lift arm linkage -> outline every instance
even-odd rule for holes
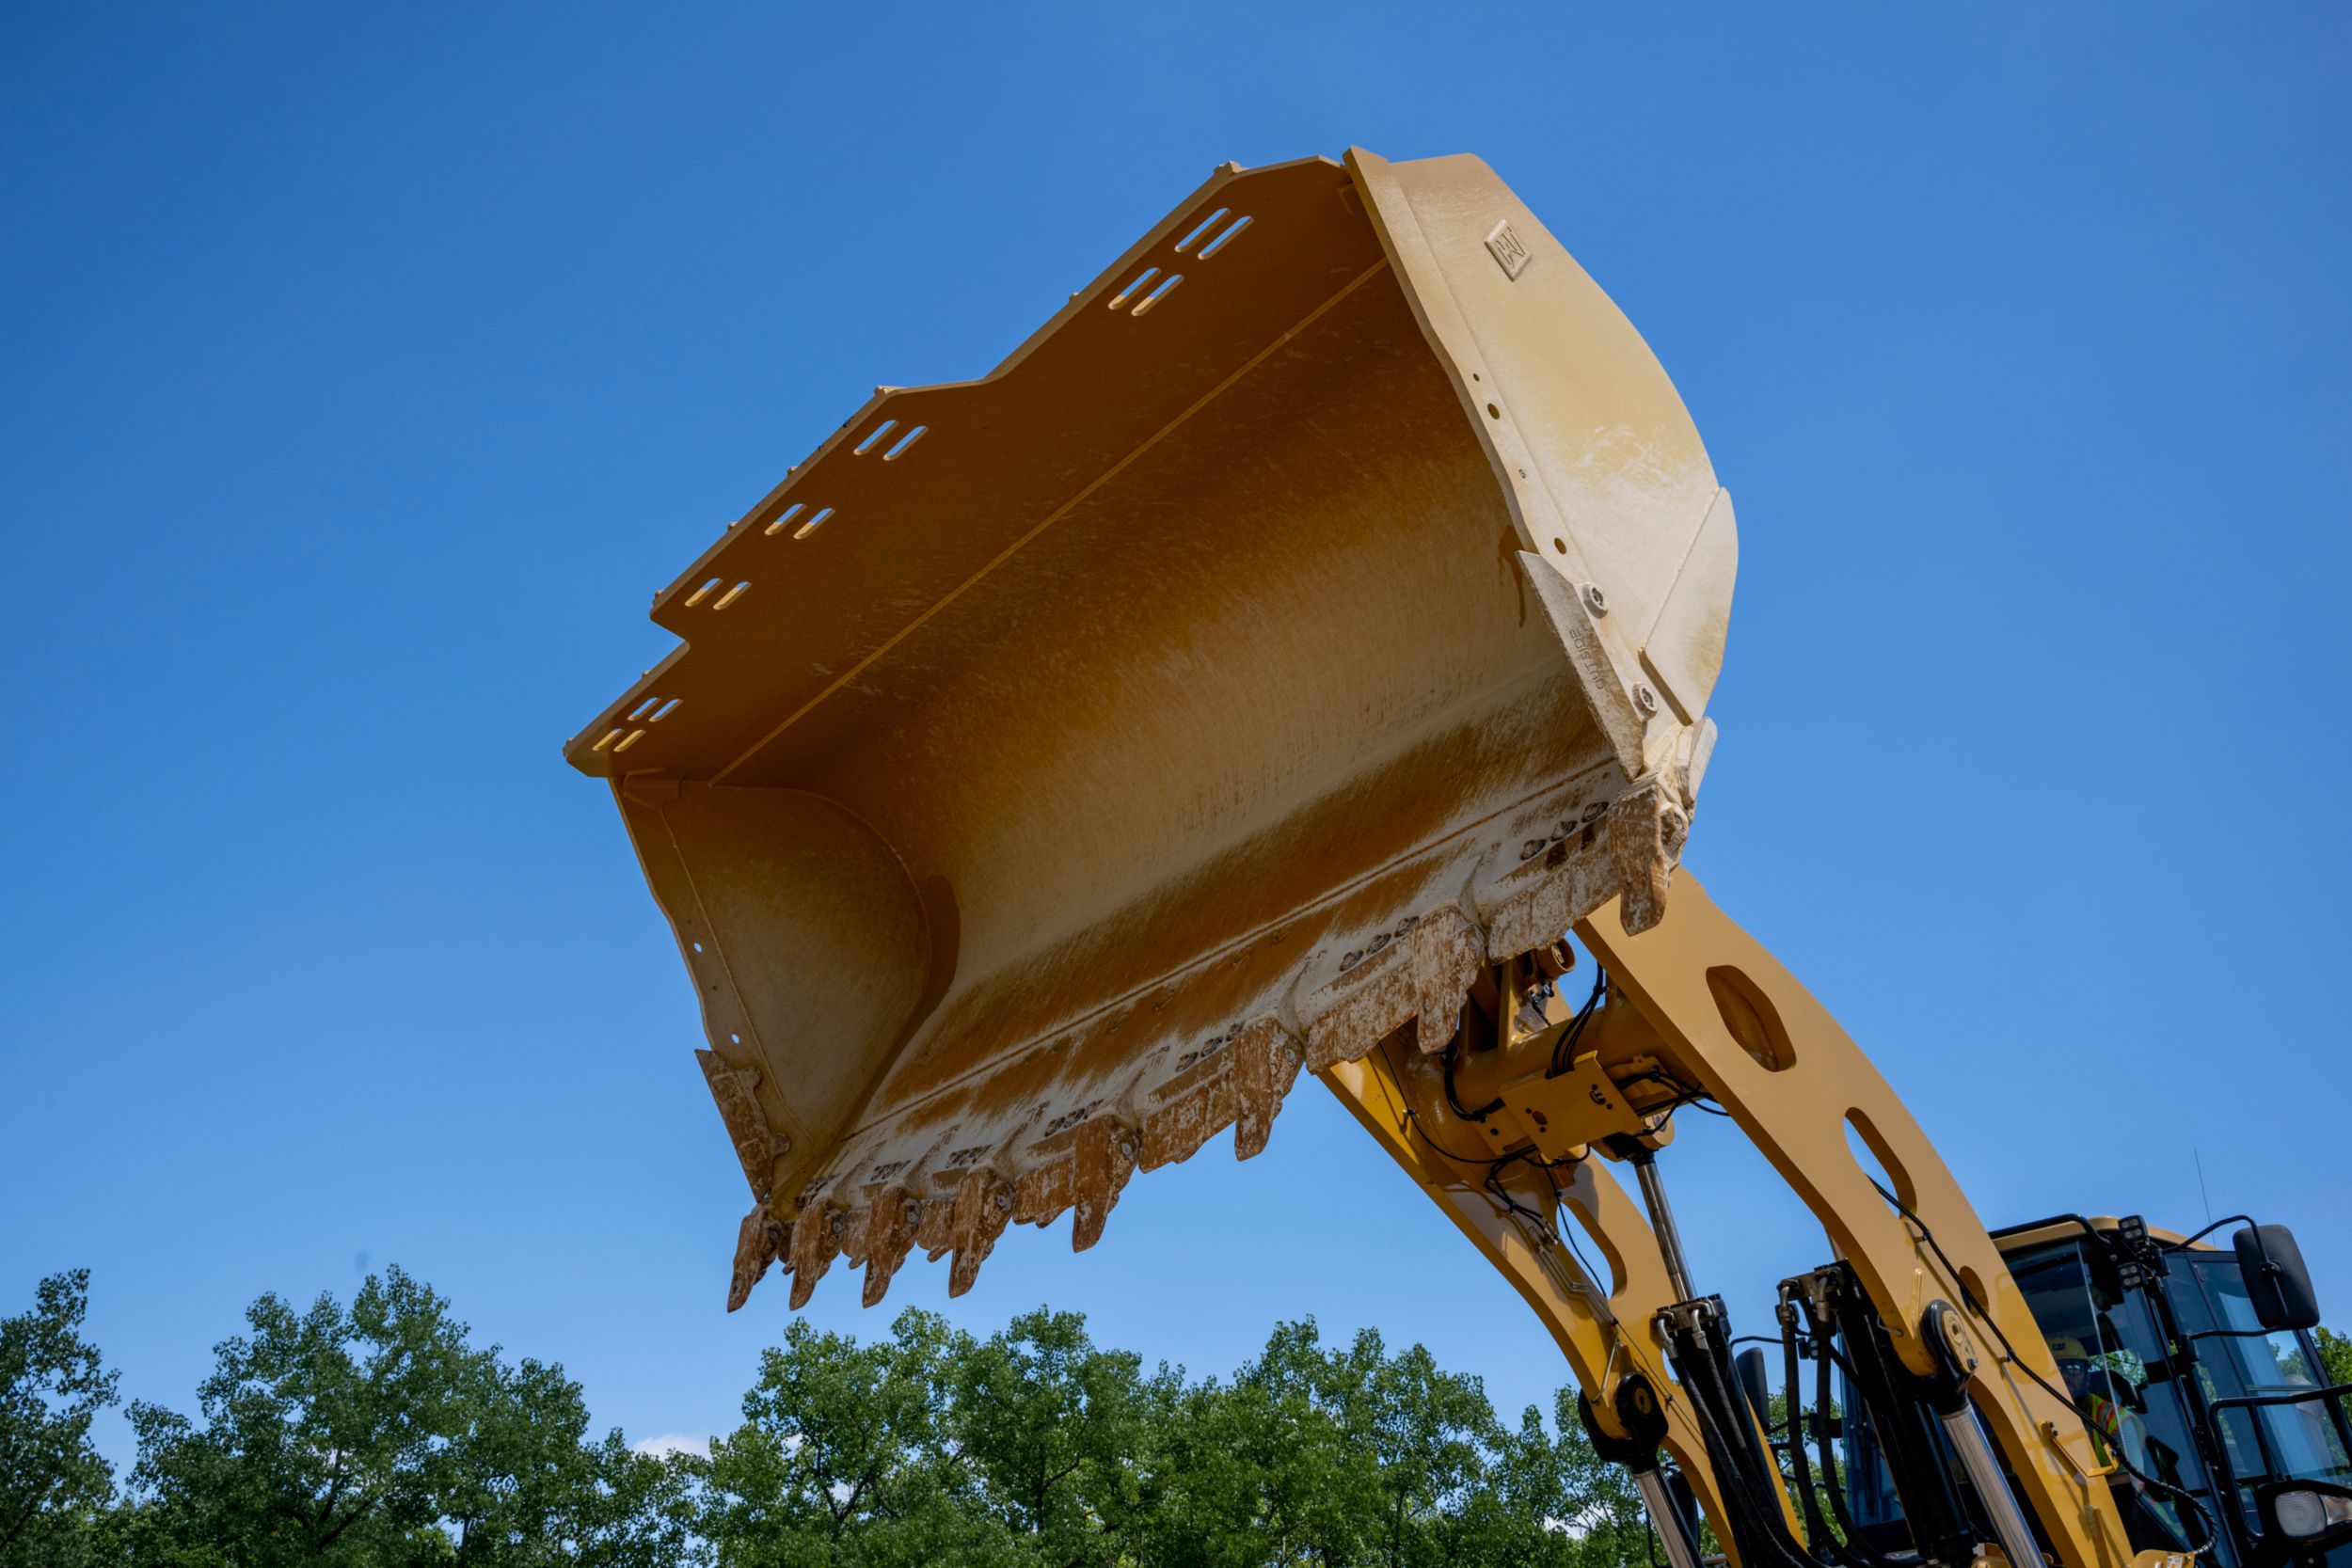
[[[1327,1085],[1526,1301],[1554,1337],[1608,1436],[1629,1437],[1616,1402],[1628,1378],[1644,1378],[1663,1404],[1665,1450],[1676,1460],[1709,1518],[1724,1518],[1689,1403],[1680,1398],[1649,1324],[1656,1312],[1675,1299],[1659,1247],[1639,1208],[1597,1162],[1584,1161],[1554,1169],[1528,1160],[1494,1166],[1465,1130],[1433,1105],[1432,1057],[1377,1050],[1358,1061],[1341,1063],[1321,1075]],[[1581,1259],[1553,1230],[1549,1217],[1557,1204],[1569,1208],[1604,1254],[1597,1261]],[[1670,1524],[1658,1523],[1672,1545]]]
[[[1607,1436],[1621,1435],[1613,1399],[1637,1371],[1664,1396],[1665,1444],[1725,1542],[1732,1540],[1688,1394],[1669,1378],[1657,1315],[1677,1299],[1657,1233],[1588,1152],[1641,1157],[1664,1139],[1599,1134],[1675,1093],[1702,1093],[1722,1107],[1813,1212],[1874,1307],[1901,1367],[1924,1381],[1964,1374],[1968,1402],[1992,1435],[2061,1568],[2159,1568],[2165,1554],[2133,1552],[2077,1414],[2057,1394],[2060,1373],[2020,1291],[1965,1194],[1892,1088],[1826,1009],[1768,951],[1725,916],[1687,869],[1678,874],[1661,923],[1629,937],[1613,902],[1575,928],[1607,971],[1614,1021],[1592,1051],[1498,1088],[1490,1103],[1517,1116],[1457,1117],[1463,1092],[1450,1077],[1436,1095],[1437,1057],[1381,1052],[1325,1074],[1326,1083],[1532,1305],[1559,1341]],[[1554,1201],[1565,1203],[1604,1251],[1608,1281],[1595,1282],[1551,1230]],[[1848,1127],[1877,1159],[1903,1212],[1889,1205],[1848,1143]],[[1533,1128],[1556,1134],[1499,1165],[1488,1150]],[[1526,1063],[1502,1052],[1504,1077]]]

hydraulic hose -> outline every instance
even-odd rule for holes
[[[1883,1568],[1881,1560],[1854,1549],[1831,1528],[1824,1516],[1805,1447],[1796,1308],[1784,1303],[1782,1321],[1784,1354],[1784,1386],[1788,1402],[1788,1447],[1813,1555],[1820,1556],[1824,1550],[1845,1568]],[[1814,1418],[1826,1451],[1827,1402],[1817,1402]]]
[[[1841,1561],[1866,1568],[1915,1568],[1915,1560],[1900,1561],[1873,1548],[1855,1524],[1848,1505],[1844,1484],[1839,1478],[1839,1457],[1832,1448],[1830,1411],[1836,1408],[1832,1370],[1844,1365],[1835,1347],[1836,1323],[1809,1291],[1799,1291],[1796,1299],[1815,1346],[1817,1371],[1812,1426],[1819,1471],[1819,1491],[1826,1497],[1836,1529],[1834,1544]],[[1792,1430],[1792,1448],[1801,1448],[1802,1440]],[[1793,1392],[1799,1386],[1792,1372],[1789,1386]]]
[[[1833,1355],[1823,1326],[1815,1324],[1815,1338],[1819,1353],[1818,1361],[1815,1432],[1822,1477],[1822,1489],[1827,1495],[1833,1516],[1841,1533],[1850,1544],[1864,1541],[1851,1515],[1831,1443],[1828,1411],[1834,1407]],[[1859,1549],[1867,1554],[1872,1563],[1883,1568],[1890,1561],[1863,1544]]]
[[[1673,1356],[1677,1371],[1691,1398],[1711,1462],[1724,1486],[1743,1568],[1821,1568],[1817,1560],[1791,1535],[1769,1483],[1757,1472],[1756,1440],[1752,1422],[1741,1428],[1745,1414],[1725,1378],[1710,1338],[1682,1332],[1671,1338],[1688,1343],[1687,1353]]]

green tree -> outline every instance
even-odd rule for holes
[[[1417,1344],[1391,1357],[1375,1330],[1360,1331],[1347,1351],[1326,1358],[1327,1390],[1351,1444],[1370,1459],[1380,1513],[1366,1523],[1375,1560],[1388,1568],[1410,1568],[1453,1561],[1461,1554],[1471,1502],[1485,1487],[1487,1458],[1503,1434],[1478,1379],[1441,1370],[1426,1349]]]
[[[2322,1326],[2315,1333],[2322,1368],[2322,1383],[2330,1386],[2352,1385],[2352,1338]]]
[[[530,1360],[507,1366],[496,1347],[476,1350],[443,1299],[396,1268],[364,1282],[347,1309],[324,1294],[304,1313],[267,1294],[246,1311],[248,1333],[217,1345],[215,1369],[199,1386],[200,1420],[141,1402],[132,1405],[140,1497],[128,1524],[137,1560],[199,1568],[272,1568],[278,1564],[462,1564],[471,1568],[571,1563],[652,1568],[686,1559],[684,1480],[664,1481],[613,1434],[591,1443],[581,1390],[555,1367]]]
[[[1267,1353],[1227,1384],[1212,1378],[1180,1394],[1155,1444],[1151,1485],[1157,1506],[1141,1514],[1130,1528],[1139,1560],[1160,1568],[1264,1568],[1355,1562],[1378,1501],[1369,1458],[1351,1444],[1336,1414],[1320,1397],[1299,1337],[1279,1331]]]
[[[595,1440],[580,1388],[556,1367],[527,1359],[513,1368],[501,1365],[493,1352],[469,1357],[462,1391],[468,1425],[449,1436],[435,1506],[437,1533],[450,1541],[450,1560],[459,1568],[535,1568],[542,1564],[580,1564],[586,1568],[654,1568],[689,1560],[691,1512],[686,1467],[633,1452],[616,1430]]]
[[[99,1556],[103,1528],[113,1494],[112,1469],[92,1445],[88,1433],[95,1415],[117,1402],[117,1374],[103,1369],[98,1349],[81,1337],[87,1307],[87,1270],[75,1270],[40,1280],[31,1310],[0,1322],[0,1568],[70,1568]]]
[[[932,1314],[912,1309],[898,1318],[889,1339],[866,1345],[797,1320],[787,1325],[784,1344],[764,1354],[758,1381],[743,1401],[744,1422],[696,1466],[702,1483],[696,1527],[724,1568],[796,1568],[816,1564],[882,1568],[929,1563],[987,1565],[1019,1560],[1012,1534],[986,1507],[974,1468],[949,1441],[946,1425],[947,1388],[955,1362],[972,1353],[971,1340]]]
[[[347,1311],[326,1294],[301,1313],[273,1294],[261,1297],[246,1313],[250,1333],[215,1346],[216,1368],[199,1387],[202,1423],[142,1401],[131,1408],[140,1453],[135,1479],[153,1500],[146,1521],[173,1560],[191,1564],[365,1563],[401,1557],[440,1517],[439,1502],[462,1479],[449,1441],[478,1418],[468,1397],[475,1373],[460,1325],[440,1298],[396,1268],[360,1287]]]
[[[1041,1308],[1016,1318],[1006,1330],[978,1344],[962,1344],[950,1361],[948,1423],[957,1454],[974,1465],[986,1495],[1033,1560],[1064,1568],[1115,1563],[1120,1556],[1120,1533],[1139,1503],[1139,1463],[1154,1407],[1135,1354],[1097,1349],[1085,1330],[1082,1315]]]
[[[658,1459],[631,1451],[617,1431],[595,1437],[581,1390],[557,1366],[474,1346],[441,1297],[397,1270],[367,1281],[346,1307],[325,1296],[304,1312],[265,1295],[246,1312],[246,1333],[219,1344],[194,1418],[136,1402],[135,1492],[108,1515],[111,1479],[87,1443],[87,1418],[114,1390],[80,1338],[80,1279],[52,1281],[36,1314],[7,1324],[11,1394],[8,1433],[45,1432],[49,1454],[79,1479],[52,1489],[51,1513],[79,1522],[73,1550],[0,1560],[0,1564],[131,1562],[142,1568],[1639,1568],[1649,1557],[1641,1509],[1628,1478],[1594,1456],[1564,1392],[1547,1422],[1533,1406],[1506,1430],[1476,1380],[1448,1372],[1420,1345],[1394,1353],[1371,1330],[1334,1349],[1311,1320],[1277,1325],[1262,1352],[1229,1379],[1198,1381],[1093,1343],[1080,1316],[1039,1308],[982,1340],[913,1310],[872,1344],[794,1322],[763,1359],[739,1426],[702,1458]],[[27,1438],[10,1435],[8,1480],[29,1472]]]
[[[693,1465],[687,1458],[666,1459],[634,1451],[618,1430],[610,1430],[588,1449],[595,1483],[575,1497],[570,1514],[579,1561],[585,1568],[675,1568],[706,1561],[708,1554],[694,1532],[697,1512]]]
[[[1483,1491],[1471,1500],[1472,1548],[1465,1560],[1498,1568],[1633,1568],[1649,1560],[1648,1525],[1631,1478],[1622,1467],[1600,1461],[1579,1423],[1573,1388],[1555,1395],[1552,1421],[1548,1429],[1535,1405],[1524,1408],[1518,1430],[1503,1433],[1494,1446]]]
[[[1359,1334],[1343,1352],[1327,1348],[1309,1321],[1279,1325],[1262,1354],[1227,1383],[1214,1379],[1173,1392],[1142,1450],[1146,1509],[1127,1536],[1135,1561],[1155,1568],[1242,1568],[1298,1564],[1410,1568],[1439,1564],[1503,1568],[1620,1568],[1644,1558],[1643,1516],[1629,1480],[1597,1460],[1574,1419],[1572,1395],[1564,1395],[1549,1429],[1531,1406],[1516,1433],[1502,1429],[1476,1380],[1443,1371],[1418,1345],[1391,1355],[1376,1333]]]

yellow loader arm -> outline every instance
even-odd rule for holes
[[[1687,869],[1678,875],[1661,922],[1636,935],[1613,903],[1578,921],[1574,933],[1608,974],[1608,1005],[1564,1022],[1557,1000],[1539,1028],[1513,1028],[1532,971],[1501,969],[1469,995],[1455,1048],[1433,1058],[1388,1048],[1326,1073],[1327,1084],[1548,1323],[1585,1393],[1602,1449],[1635,1435],[1625,1418],[1627,1386],[1663,1406],[1651,1444],[1673,1455],[1733,1560],[1746,1563],[1725,1458],[1749,1413],[1720,1399],[1713,1412],[1668,1370],[1670,1333],[1697,1305],[1657,1171],[1675,1107],[1702,1099],[1726,1112],[1818,1217],[1906,1372],[1950,1388],[1944,1420],[1964,1463],[1980,1421],[2055,1560],[2068,1568],[2158,1568],[2166,1554],[2132,1549],[2079,1417],[2056,1392],[2061,1378],[2040,1327],[1967,1196],[1890,1086],[1820,1004],[1756,942],[1722,913]],[[2003,1555],[2028,1563],[2043,1554],[1986,1452],[1984,1492]],[[1749,1477],[1746,1513],[1778,1519],[1788,1546],[1805,1547],[1795,1509],[1775,1467]],[[1571,1212],[1602,1256],[1582,1257],[1553,1221],[1557,1209]],[[1892,1204],[1850,1148],[1850,1126],[1892,1184]],[[1645,1193],[1638,1208],[1609,1175],[1619,1164],[1634,1168]],[[1692,1547],[1663,1528],[1670,1553],[1685,1559]]]

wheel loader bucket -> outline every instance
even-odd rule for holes
[[[1635,929],[1657,919],[1713,736],[1703,712],[1721,662],[1737,553],[1732,511],[1677,393],[1633,327],[1493,173],[1470,156],[1396,164],[1359,152],[1215,175],[986,377],[879,392],[657,597],[652,617],[682,643],[566,746],[574,766],[608,780],[699,994],[708,1045],[700,1059],[756,1202],[739,1227],[730,1307],[780,1258],[797,1307],[837,1256],[861,1265],[870,1305],[912,1249],[954,1254],[950,1290],[963,1291],[1007,1224],[1073,1214],[1075,1244],[1090,1245],[1131,1172],[1184,1160],[1230,1124],[1238,1154],[1256,1153],[1297,1070],[1443,1041],[1480,970],[1545,945],[1613,897]]]

